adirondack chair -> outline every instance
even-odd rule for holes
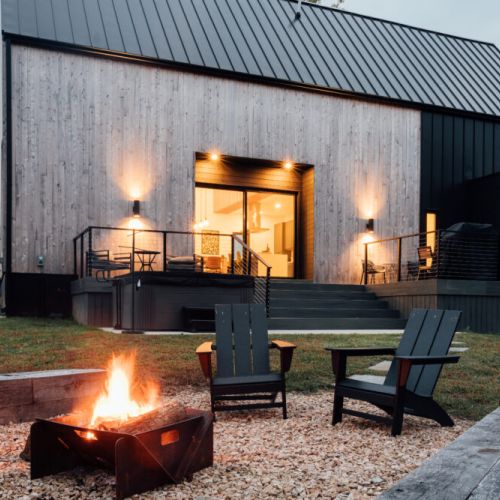
[[[215,305],[216,329],[216,343],[206,342],[200,345],[196,351],[204,374],[210,384],[211,404],[212,412],[264,408],[282,408],[283,418],[287,419],[286,390],[285,373],[290,370],[295,345],[284,341],[274,340],[269,343],[265,305],[260,304],[235,304],[233,305]],[[280,373],[274,373],[270,371],[269,348],[277,348],[280,353]],[[216,376],[212,372],[212,351],[216,352],[217,367]],[[281,402],[275,402],[278,392],[282,395]],[[226,404],[233,401],[238,402],[255,402],[242,404]]]
[[[410,414],[435,420],[442,426],[453,426],[454,422],[442,407],[433,399],[432,395],[444,364],[458,362],[459,357],[447,355],[462,312],[452,311],[415,309],[411,313],[404,333],[397,349],[389,348],[326,348],[331,352],[333,369],[335,376],[335,386],[332,425],[342,421],[342,415],[346,414],[378,421],[392,422],[392,436],[401,435],[404,413]],[[353,356],[395,355],[383,385],[346,378],[347,358]],[[373,404],[388,413],[393,418],[386,418],[358,411],[343,408],[344,397],[365,401]]]

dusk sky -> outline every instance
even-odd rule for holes
[[[495,43],[500,49],[500,0],[420,0],[416,1],[408,0],[346,0],[343,6],[344,10],[356,12],[442,32],[479,40]],[[323,5],[332,5],[333,0],[323,0]]]

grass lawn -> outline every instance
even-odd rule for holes
[[[55,320],[8,318],[0,320],[0,373],[67,368],[93,368],[104,367],[111,354],[131,350],[137,351],[139,366],[169,385],[205,385],[194,351],[198,344],[208,338],[200,335],[170,336],[132,336],[112,334],[80,326],[71,321]],[[497,407],[500,389],[500,336],[468,333],[456,335],[455,340],[465,343],[470,350],[462,354],[459,364],[445,367],[434,396],[455,416],[478,420]],[[289,378],[288,387],[292,390],[310,392],[331,388],[333,379],[329,355],[324,350],[325,346],[349,347],[394,346],[398,344],[398,335],[312,335],[302,336],[284,335],[278,337],[298,344]],[[349,373],[369,373],[366,368],[382,358],[366,358],[351,362]],[[277,353],[273,353],[273,362],[278,363]]]

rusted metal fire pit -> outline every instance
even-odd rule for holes
[[[190,479],[193,473],[213,465],[213,418],[211,413],[190,409],[186,409],[186,419],[156,429],[136,434],[131,434],[92,429],[61,423],[57,419],[49,420],[39,419],[31,426],[31,478],[34,479],[70,470],[80,465],[91,465],[114,471],[116,478],[116,497],[120,499],[150,490],[167,483],[178,483],[185,478]]]

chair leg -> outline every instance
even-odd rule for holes
[[[443,408],[436,402],[432,399],[432,409],[433,419],[437,422],[443,427],[451,427],[455,425],[453,420]]]
[[[286,389],[285,385],[283,385],[282,390],[282,395],[283,413],[283,419],[287,419],[288,418],[287,413],[287,408],[286,393]]]
[[[339,396],[335,394],[334,397],[333,410],[332,421],[332,425],[334,425],[342,422],[343,406],[343,400],[344,400],[343,396]]]
[[[404,404],[401,400],[400,402],[396,402],[393,413],[392,418],[392,423],[391,436],[397,436],[401,434],[402,430],[404,415]]]

